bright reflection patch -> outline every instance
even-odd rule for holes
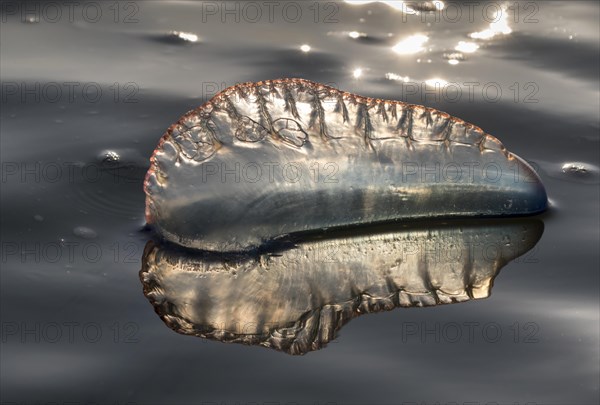
[[[423,34],[416,34],[408,37],[402,40],[395,45],[392,49],[395,53],[402,55],[416,54],[425,50],[424,45],[429,39],[429,37]]]
[[[459,42],[455,48],[455,50],[460,52],[467,53],[474,53],[479,47],[480,46],[473,42],[462,41],[459,41]]]
[[[440,86],[438,87],[442,87],[448,84],[449,83],[445,80],[440,78],[432,78],[425,81],[426,85],[433,87]]]
[[[348,36],[353,39],[357,39],[362,37],[363,38],[367,36],[367,34],[365,33],[360,32],[356,31],[352,31],[348,33]]]
[[[174,31],[173,30],[170,34],[181,39],[182,40],[189,42],[197,42],[199,38],[196,34],[184,32]]]
[[[400,81],[406,83],[410,81],[410,80],[409,76],[401,76],[394,73],[386,73],[385,78],[386,76],[386,79],[394,81]]]
[[[511,33],[512,29],[508,25],[508,14],[506,8],[502,8],[499,12],[496,13],[493,19],[488,28],[482,31],[471,33],[469,36],[474,39],[478,39],[487,40],[491,39],[500,34],[507,35]]]
[[[345,0],[345,2],[354,5],[362,5],[376,2],[388,5],[393,8],[406,14],[420,14],[420,12],[427,12],[440,11],[444,9],[445,5],[443,1],[436,0],[434,1],[421,1],[417,2],[411,1],[408,2],[400,0]]]

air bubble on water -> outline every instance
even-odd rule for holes
[[[561,166],[561,170],[563,174],[567,175],[570,179],[579,181],[587,183],[591,183],[596,184],[598,181],[600,173],[600,169],[599,167],[589,163],[577,162],[566,162]]]
[[[110,150],[103,150],[99,155],[99,160],[104,163],[115,163],[120,161],[120,156],[117,152]]]
[[[97,233],[93,229],[86,227],[82,226],[78,226],[73,229],[73,234],[79,237],[86,239],[94,239],[97,237]]]
[[[580,161],[570,161],[564,162],[536,160],[535,162],[531,162],[535,170],[542,175],[546,175],[550,177],[566,181],[585,184],[600,184],[600,167],[591,163]]]
[[[589,170],[586,166],[585,164],[577,162],[571,162],[563,164],[562,169],[563,173],[572,173],[580,175],[584,175],[588,174]]]

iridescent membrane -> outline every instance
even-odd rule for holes
[[[234,86],[223,91],[201,107],[186,114],[166,132],[152,156],[145,182],[147,220],[168,240],[187,247],[218,251],[246,251],[290,234],[326,228],[351,226],[414,218],[529,215],[544,211],[547,206],[546,192],[537,174],[526,162],[510,152],[495,138],[473,125],[434,109],[400,102],[362,97],[302,79],[283,79]]]

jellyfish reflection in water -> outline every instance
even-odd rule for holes
[[[488,297],[499,270],[509,262],[531,250],[542,235],[543,223],[537,219],[505,220],[447,222],[424,225],[390,225],[309,235],[290,246],[253,255],[194,251],[149,242],[145,248],[140,275],[145,294],[163,321],[176,332],[214,340],[264,346],[291,354],[301,354],[320,349],[335,338],[340,328],[350,320],[363,314],[403,307],[434,306]]]

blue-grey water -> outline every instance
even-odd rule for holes
[[[599,295],[599,183],[600,150],[599,29],[600,5],[592,1],[446,3],[443,11],[417,14],[390,2],[239,2],[148,1],[49,3],[2,1],[0,32],[1,118],[1,365],[0,400],[4,403],[244,404],[249,403],[418,403],[595,404],[600,400]],[[328,346],[299,357],[261,347],[206,340],[175,333],[159,318],[146,298],[139,277],[144,246],[154,235],[145,226],[142,182],[152,152],[165,129],[187,111],[210,99],[217,92],[235,83],[297,76],[368,96],[401,100],[437,108],[479,126],[537,168],[548,193],[551,209],[536,219],[544,223],[540,241],[528,254],[507,264],[496,278],[490,298],[425,308],[401,308],[357,317],[344,326]]]

